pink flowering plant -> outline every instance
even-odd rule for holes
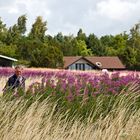
[[[124,76],[120,76],[120,72],[110,74],[112,75],[104,74],[97,75],[93,73],[79,73],[67,71],[59,71],[57,72],[53,71],[55,72],[51,72],[45,73],[45,74],[40,83],[36,82],[31,84],[26,94],[30,95],[31,96],[33,95],[42,96],[42,100],[49,96],[56,100],[61,98],[61,101],[68,102],[73,104],[76,102],[84,103],[84,104],[90,101],[92,102],[93,100],[99,96],[103,95],[104,96],[115,96],[120,94],[127,94],[127,90],[134,82],[136,85],[140,85],[140,79],[139,75],[135,74],[128,75]],[[137,86],[136,90],[139,90],[139,86]],[[123,92],[120,91],[124,90],[123,91]]]
[[[65,94],[65,92],[70,91],[68,92],[73,92],[73,95],[78,96],[84,94],[89,94],[93,95],[104,94],[108,95],[109,94],[117,94],[126,86],[130,83],[134,83],[134,82],[138,84],[140,83],[140,79],[139,75],[132,75],[120,76],[120,73],[113,73],[109,76],[108,74],[96,75],[93,73],[76,73],[65,71],[60,72],[48,73],[42,78],[42,82],[40,83],[37,82],[33,83],[29,89],[34,85],[38,85],[38,87],[34,92],[42,92],[42,90],[50,89],[61,92],[61,93]],[[41,91],[40,90],[41,87]]]
[[[102,115],[102,116],[106,116],[109,111],[113,108],[115,102],[118,101],[118,105],[121,98],[125,96],[126,100],[125,103],[127,106],[127,98],[129,98],[129,96],[135,96],[132,94],[140,94],[140,76],[139,74],[134,72],[126,75],[121,75],[121,73],[117,72],[112,73],[110,74],[106,74],[102,73],[98,74],[93,72],[76,72],[63,70],[55,71],[35,71],[25,70],[23,74],[26,78],[30,77],[34,77],[41,76],[42,78],[41,82],[36,81],[30,84],[25,94],[21,94],[14,93],[15,98],[13,99],[17,99],[17,97],[21,96],[28,100],[27,102],[28,102],[27,106],[30,106],[33,101],[37,100],[41,101],[49,97],[51,101],[56,102],[57,100],[58,104],[56,108],[56,111],[62,111],[64,112],[69,111],[69,117],[74,117],[75,113],[80,117],[86,118],[93,113],[94,115],[92,116],[94,116],[93,120],[98,118]],[[132,101],[134,105],[133,104],[134,109],[136,108],[140,108],[140,98],[139,95],[136,99],[135,97],[135,102]],[[9,76],[12,72],[10,68],[7,72],[9,72]],[[5,75],[6,76],[8,76],[8,74]],[[133,98],[130,99],[133,100]],[[97,109],[100,108],[100,110]]]

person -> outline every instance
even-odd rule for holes
[[[21,90],[24,92],[25,92],[25,79],[26,81],[25,77],[22,76],[22,70],[23,70],[21,66],[16,66],[15,69],[15,73],[10,77],[6,83],[6,84],[3,90],[3,93],[12,92],[10,91],[14,92],[20,89]]]
[[[102,69],[102,73],[105,74],[109,74],[109,71],[106,69]]]

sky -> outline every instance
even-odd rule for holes
[[[140,21],[140,0],[0,0],[0,16],[3,22],[9,27],[13,25],[17,22],[18,17],[26,13],[27,19],[27,27],[29,32],[37,16],[42,16],[44,21],[47,21],[47,27],[48,29],[46,33],[51,35],[55,35],[61,31],[64,35],[76,35],[80,28],[88,35],[93,33],[98,36],[108,35],[112,34],[113,35],[121,33],[125,31],[129,31],[134,25]]]

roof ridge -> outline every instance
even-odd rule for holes
[[[19,61],[17,59],[3,55],[0,55],[1,59],[2,58],[8,59],[14,61]]]

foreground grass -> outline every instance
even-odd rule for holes
[[[10,100],[3,97],[0,98],[0,140],[94,140],[136,140],[140,139],[140,91],[135,92],[136,86],[132,86],[126,91],[119,95],[109,98],[107,106],[105,103],[105,97],[101,96],[95,98],[97,98],[93,108],[90,108],[91,112],[87,112],[86,117],[82,117],[78,108],[73,111],[70,106],[66,109],[65,107],[60,104],[60,100],[56,101],[52,101],[52,97],[49,97],[40,102],[40,100],[36,99],[31,101],[31,99],[26,99],[22,97]],[[83,108],[88,106],[81,104]]]

